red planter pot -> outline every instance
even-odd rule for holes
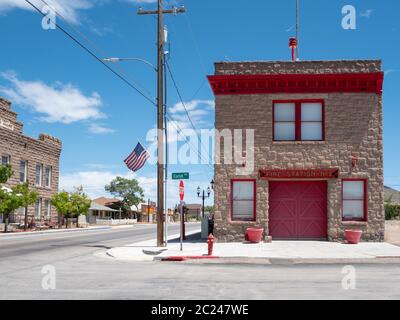
[[[262,240],[262,236],[264,231],[263,229],[249,228],[246,231],[246,239],[252,243],[260,243]]]
[[[346,230],[345,233],[345,237],[349,245],[350,244],[357,244],[360,242],[362,235],[363,232],[360,230]]]

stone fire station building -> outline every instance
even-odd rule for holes
[[[219,241],[244,241],[245,230],[250,227],[264,228],[264,237],[271,236],[275,239],[327,239],[332,242],[342,240],[346,229],[362,229],[364,241],[384,241],[383,133],[382,128],[382,95],[383,75],[380,60],[361,60],[357,61],[251,62],[224,62],[215,64],[215,75],[208,77],[216,98],[216,129],[254,129],[255,140],[254,144],[255,172],[247,176],[236,176],[237,165],[219,164],[215,165],[215,235]],[[220,141],[222,151],[224,141]]]
[[[58,192],[59,178],[59,160],[62,147],[61,141],[46,134],[40,134],[39,139],[34,139],[23,134],[23,124],[17,120],[17,114],[11,110],[11,103],[0,97],[0,164],[11,164],[14,173],[7,185],[9,186],[29,182],[30,188],[35,190],[39,193],[39,197],[34,205],[30,206],[28,209],[29,222],[35,221],[35,223],[48,224],[57,222],[57,212],[51,205],[50,200],[53,195]],[[25,214],[25,208],[21,208],[10,217],[10,222],[23,223]]]

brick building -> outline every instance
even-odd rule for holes
[[[61,141],[46,134],[40,134],[39,139],[34,139],[23,134],[23,124],[18,122],[16,113],[11,110],[11,103],[0,97],[0,148],[1,164],[11,164],[14,173],[8,183],[9,186],[15,185],[19,183],[29,182],[30,187],[39,193],[39,198],[35,204],[28,208],[29,223],[35,220],[35,224],[57,223],[57,211],[50,205],[50,200],[53,195],[58,192],[59,180],[59,160],[62,147]],[[25,209],[21,208],[10,217],[10,222],[24,223]]]
[[[382,95],[383,75],[380,60],[350,61],[255,62],[224,62],[215,64],[215,75],[208,77],[216,98],[216,129],[254,129],[254,173],[238,177],[236,170],[239,164],[225,164],[221,153],[221,164],[215,165],[215,235],[219,241],[234,241],[243,240],[246,227],[264,228],[264,236],[271,236],[276,239],[327,239],[331,241],[343,240],[345,229],[362,229],[364,241],[383,241],[384,233],[383,135],[382,122]],[[226,142],[221,138],[221,151]]]

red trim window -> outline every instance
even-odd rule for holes
[[[344,221],[367,221],[367,183],[366,179],[343,179],[342,182],[342,217]]]
[[[256,221],[256,180],[252,179],[231,179],[231,221]]]
[[[286,100],[284,101],[273,101],[273,133],[274,141],[325,141],[324,100]]]

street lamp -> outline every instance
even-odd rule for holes
[[[102,61],[110,63],[115,63],[123,61],[139,61],[151,67],[157,74],[157,127],[159,131],[164,131],[166,137],[167,135],[166,104],[166,89],[164,95],[164,80],[166,83],[166,64],[165,60],[169,52],[167,51],[162,51],[164,43],[161,38],[161,20],[160,8],[158,11],[159,30],[158,53],[158,63],[156,67],[151,63],[143,59],[134,57],[124,58],[103,58]],[[158,246],[168,245],[168,210],[164,211],[164,192],[167,193],[165,174],[166,171],[162,162],[163,162],[162,156],[164,152],[164,135],[159,133],[157,138],[158,144],[157,178],[157,242]],[[164,41],[166,40],[167,34],[167,29],[164,27]],[[168,137],[165,141],[165,149],[168,149]],[[165,213],[165,230],[162,217]],[[162,7],[162,1],[159,1],[159,8]]]
[[[112,57],[108,58],[103,58],[102,60],[105,62],[112,63],[116,63],[124,61],[137,61],[142,62],[149,66],[155,71],[157,72],[158,71],[156,67],[151,63],[148,61],[144,59],[138,58],[125,58],[115,57]]]
[[[214,189],[214,180],[212,180],[210,184],[211,184],[211,187],[209,185],[207,189],[207,194],[206,196],[206,191],[203,189],[202,193],[201,190],[200,185],[197,189],[197,193],[198,197],[202,199],[202,216],[204,219],[204,207],[205,199],[210,198],[211,194],[211,190],[212,189],[210,188]]]

